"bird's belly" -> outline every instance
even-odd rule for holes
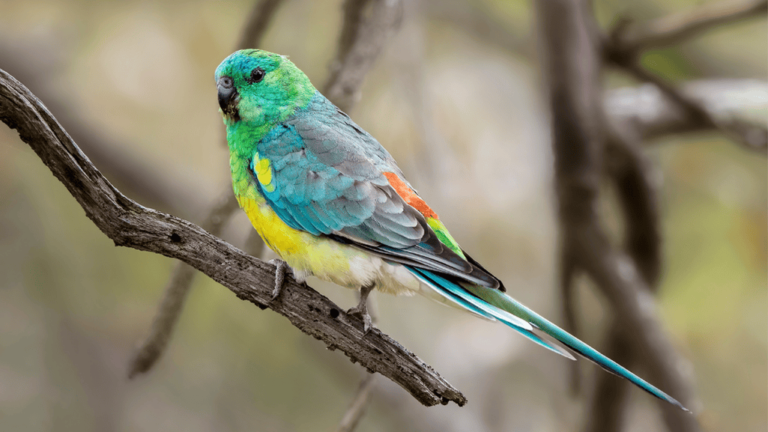
[[[320,237],[292,228],[282,221],[279,217],[261,197],[238,196],[238,201],[253,225],[264,241],[278,256],[291,266],[297,279],[302,280],[311,275],[336,284],[350,288],[357,288],[371,284],[376,285],[377,290],[398,295],[411,295],[420,290],[420,281],[401,265],[387,263],[379,257],[371,255],[364,251],[332,240],[324,237]]]

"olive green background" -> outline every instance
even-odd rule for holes
[[[203,276],[197,280],[168,352],[150,374],[127,381],[126,360],[146,332],[174,262],[161,256],[113,246],[13,130],[0,126],[0,431],[333,431],[357,386],[360,370],[338,352],[330,352],[273,312],[259,310]],[[556,287],[556,233],[549,133],[530,2],[487,0],[470,3],[503,23],[521,40],[522,50],[510,50],[432,12],[433,1],[409,6],[401,30],[392,38],[369,75],[352,117],[390,150],[408,176],[466,250],[504,281],[511,295],[560,323]],[[48,92],[65,101],[68,111],[124,151],[204,205],[218,197],[228,181],[228,155],[223,143],[212,71],[234,46],[251,1],[4,1],[0,1],[0,47],[35,68]],[[702,406],[700,417],[706,430],[764,431],[768,425],[768,300],[766,293],[766,157],[747,152],[717,133],[696,133],[647,143],[647,154],[657,168],[661,189],[665,263],[658,310],[674,343],[692,365]],[[382,380],[358,431],[577,431],[583,420],[583,400],[567,396],[568,362],[524,340],[503,326],[485,322],[420,298],[379,297],[379,327],[431,364],[469,397],[469,405],[424,408],[395,384]],[[721,27],[671,48],[647,52],[642,61],[649,69],[677,82],[707,78],[766,78],[768,55],[766,19],[762,18]],[[286,0],[260,48],[288,55],[319,87],[327,76],[341,18],[340,1]],[[693,1],[596,1],[597,16],[607,28],[623,15],[642,21],[699,4]],[[585,341],[599,345],[611,312],[586,279],[578,282],[579,315]],[[661,430],[654,400],[635,390],[628,431]],[[223,237],[241,248],[250,227],[239,213]],[[355,303],[351,290],[310,282],[345,308]],[[616,206],[608,199],[601,210],[609,225],[618,230]],[[634,84],[618,72],[605,74],[610,88]],[[580,368],[587,378],[603,372],[583,361]],[[765,121],[765,108],[744,114]],[[199,223],[205,212],[183,215]]]

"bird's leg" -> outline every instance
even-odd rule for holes
[[[286,262],[281,259],[277,258],[269,261],[269,263],[275,265],[275,286],[272,293],[271,300],[274,301],[280,294],[284,285],[285,273],[288,266]]]
[[[371,330],[372,326],[372,320],[370,315],[368,311],[367,300],[370,293],[376,285],[372,283],[370,285],[364,286],[360,288],[360,300],[357,306],[352,308],[347,311],[348,314],[360,317],[364,323],[364,333],[367,334]]]

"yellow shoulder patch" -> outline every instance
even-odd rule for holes
[[[275,184],[272,183],[273,177],[272,170],[269,159],[261,159],[258,153],[255,153],[253,161],[253,168],[259,182],[262,186],[266,192],[274,192],[275,188]]]

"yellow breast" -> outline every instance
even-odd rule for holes
[[[309,233],[292,228],[282,221],[258,192],[254,192],[238,196],[238,202],[246,213],[252,224],[264,241],[276,254],[293,268],[295,274],[300,278],[313,275],[340,285],[355,288],[360,287],[357,275],[353,275],[354,271],[350,266],[351,260],[366,257],[366,253],[323,237],[317,237]]]

